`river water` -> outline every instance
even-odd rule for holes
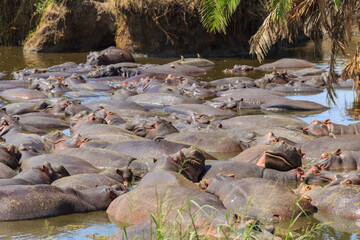
[[[110,236],[120,229],[116,225],[110,223],[105,212],[99,212],[84,214],[76,214],[51,218],[25,221],[5,222],[0,222],[0,239],[104,239],[103,236]],[[0,79],[13,79],[10,72],[27,68],[44,68],[70,61],[77,63],[85,62],[87,53],[36,54],[23,52],[21,47],[0,47],[0,73],[4,73],[8,75]],[[307,218],[303,218],[294,225],[293,229],[299,232],[305,231],[309,224],[326,223],[322,232],[317,233],[314,239],[360,239],[360,221],[351,221],[317,213],[313,217]],[[295,116],[308,122],[315,118],[320,120],[324,120],[330,118],[334,123],[348,124],[360,120],[360,103],[354,100],[354,95],[352,90],[337,90],[338,97],[336,101],[336,106],[333,104],[329,110],[321,113],[300,113]],[[323,43],[323,57],[320,59],[315,59],[313,53],[313,44],[309,42],[306,46],[286,49],[282,50],[280,54],[272,56],[264,62],[271,62],[277,59],[285,57],[293,57],[300,58],[315,62],[319,68],[327,68],[329,56],[329,42]],[[248,56],[244,56],[237,58],[227,58],[209,59],[216,63],[216,67],[209,69],[206,75],[200,76],[200,81],[210,81],[230,76],[223,73],[224,68],[231,68],[236,64],[243,64],[255,66],[259,65],[258,61]],[[299,100],[308,100],[327,105],[326,90],[322,93],[314,95],[298,95],[288,96],[289,98]],[[176,60],[171,58],[153,58],[139,57],[135,59],[139,63],[154,63],[161,64]],[[263,76],[263,73],[255,72],[248,72],[243,75],[256,79]],[[355,44],[350,44],[347,54],[352,55],[355,51]],[[338,71],[342,66],[342,62],[349,56],[339,59]],[[282,222],[278,226],[288,229],[288,222]],[[240,112],[237,114],[245,114]]]

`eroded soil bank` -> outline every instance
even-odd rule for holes
[[[161,0],[157,1],[143,0],[130,1],[126,0],[56,0],[43,2],[34,0],[26,3],[26,11],[18,7],[24,5],[26,1],[16,1],[10,4],[6,1],[0,5],[4,9],[10,9],[5,12],[20,12],[23,17],[16,19],[17,26],[7,20],[7,24],[3,25],[3,31],[9,40],[5,41],[0,39],[0,44],[8,43],[12,44],[25,40],[24,51],[37,52],[58,52],[87,51],[100,49],[113,45],[126,49],[134,53],[139,53],[151,56],[166,56],[193,55],[199,53],[203,56],[222,56],[237,55],[248,51],[248,41],[260,24],[264,15],[264,9],[255,1],[242,1],[238,12],[232,21],[226,33],[216,34],[208,33],[201,24],[199,11],[200,5],[198,0],[189,0],[185,1],[175,0]],[[22,34],[10,34],[13,28],[20,30]],[[41,7],[34,8],[34,3],[42,3]],[[39,17],[42,16],[39,21],[32,16]],[[41,11],[41,14],[33,14],[37,11]]]

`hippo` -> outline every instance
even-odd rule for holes
[[[349,184],[360,185],[360,172],[358,171],[351,171],[351,172],[340,174],[336,174],[333,179],[332,182],[324,186],[325,187],[330,187],[335,185],[344,184]]]
[[[35,131],[33,132],[44,134],[44,132],[35,128],[27,127],[19,123],[17,119],[13,119],[7,120],[3,118],[1,120],[0,132],[0,136],[3,137],[8,145],[13,145],[20,146],[20,145],[33,147],[38,150],[43,150],[44,146],[43,140],[39,135],[35,134],[31,134],[28,132]]]
[[[25,185],[46,184],[50,184],[57,179],[67,176],[69,176],[69,174],[65,168],[63,166],[59,165],[56,166],[54,170],[50,163],[45,163],[45,164],[37,167],[29,168],[21,172],[12,178],[8,179],[0,179],[0,186],[19,185]]]
[[[331,187],[309,186],[302,190],[303,195],[311,198],[311,203],[321,212],[329,213],[334,215],[339,216],[350,219],[360,219],[360,207],[358,203],[360,202],[360,195],[359,193],[360,189],[360,185],[348,184],[342,184],[338,185],[332,186]]]
[[[193,182],[199,182],[199,177],[204,171],[206,155],[198,149],[194,147],[184,148],[175,154],[166,157],[160,160],[156,161],[155,165],[152,169],[163,169],[177,173],[181,173],[183,175],[189,180]]]
[[[29,168],[40,166],[48,162],[53,165],[57,164],[60,165],[64,166],[71,176],[72,175],[84,173],[99,173],[100,171],[92,165],[86,161],[80,158],[69,155],[59,154],[42,154],[44,155],[35,156],[28,159],[22,162],[21,167],[24,171],[25,170]]]
[[[192,145],[195,145],[208,152],[241,152],[242,150],[239,144],[234,140],[223,134],[215,132],[202,132],[198,131],[196,132],[186,132],[176,133],[166,136],[165,139],[169,141],[184,143]]]
[[[79,135],[80,134],[76,134],[72,137],[69,137],[65,135],[61,132],[55,131],[56,132],[51,132],[44,136],[44,151],[47,152],[55,152],[68,148],[77,148],[81,146],[81,145],[89,140],[88,138],[84,138]]]
[[[201,114],[209,116],[226,118],[224,117],[231,117],[233,114],[230,112],[204,105],[205,104],[178,104],[176,105],[170,106],[165,108],[164,111],[169,112],[174,112],[188,115],[191,114]]]
[[[173,62],[171,62],[171,64],[175,64],[176,63],[182,65],[189,65],[198,67],[202,68],[207,67],[212,67],[216,64],[211,61],[200,57],[200,55],[199,54],[197,58],[185,58],[181,56],[181,59]]]
[[[215,226],[226,223],[226,217],[227,215],[232,222],[232,213],[226,213],[226,209],[217,197],[209,193],[204,192],[198,189],[183,187],[166,186],[148,187],[150,186],[137,187],[131,191],[119,197],[111,203],[107,210],[108,215],[110,220],[117,223],[123,223],[133,225],[150,218],[150,213],[158,217],[159,208],[163,215],[165,212],[166,221],[180,221],[185,224],[190,223],[189,213],[196,217],[192,219],[194,224],[199,227],[205,224],[212,224]],[[182,217],[177,219],[176,215],[180,213]],[[132,208],[129,208],[129,203],[131,203]],[[185,209],[191,212],[184,212]],[[200,207],[202,211],[198,211]]]
[[[115,187],[101,186],[85,190],[75,190],[70,188],[64,189],[49,185],[34,185],[32,186],[5,186],[0,189],[0,196],[3,202],[0,207],[0,221],[5,221],[26,220],[40,218],[51,217],[75,213],[83,213],[93,211],[105,210],[114,199],[124,193],[124,192]]]
[[[150,119],[139,117],[135,117],[132,122],[127,122],[125,125],[125,129],[132,131],[138,136],[145,137],[145,138],[154,139],[157,137],[161,136],[165,136],[169,134],[176,133],[179,131],[173,126],[171,122],[167,121],[166,120],[159,117],[149,118]]]
[[[68,127],[66,123],[55,116],[49,113],[25,113],[27,114],[19,115],[13,115],[13,117],[15,116],[19,118],[19,122],[24,125],[33,127],[39,129],[45,130],[56,129],[63,129]]]
[[[80,158],[88,162],[94,166],[101,169],[106,168],[113,167],[118,168],[122,168],[130,165],[130,164],[135,158],[107,149],[100,148],[86,147],[79,148],[67,148],[59,151],[56,153],[61,154],[68,155]]]
[[[13,169],[15,169],[18,167],[20,158],[21,158],[21,154],[16,146],[13,145],[9,146],[0,145],[0,163],[4,164],[9,167]]]
[[[258,178],[248,178],[239,180],[220,175],[218,175],[210,180],[210,182],[204,191],[217,195],[228,210],[233,211],[241,216],[244,215],[271,221],[275,221],[289,219],[300,214],[310,214],[316,211],[309,200],[304,198],[300,199],[289,187],[279,182]],[[301,208],[297,207],[297,204],[302,207]]]
[[[22,114],[33,112],[34,110],[35,103],[31,102],[17,102],[19,103],[14,103],[8,104],[4,107],[6,111],[6,113],[10,116]]]
[[[200,178],[203,180],[208,180],[220,173],[226,175],[232,175],[235,179],[252,178],[261,178],[269,180],[285,182],[286,183],[296,183],[305,181],[311,183],[328,183],[332,181],[332,179],[324,176],[319,172],[317,168],[313,168],[305,172],[302,168],[298,168],[287,171],[280,171],[272,169],[265,168],[257,165],[246,162],[220,161],[222,160],[206,160],[205,165],[205,170],[203,174]]]
[[[356,143],[360,141],[360,135],[339,135],[337,136],[327,136],[316,138],[312,140],[301,143],[299,146],[301,150],[306,156],[307,159],[313,159],[318,160],[322,153],[327,152],[334,152],[339,148],[344,151],[360,151],[360,145]]]
[[[145,94],[134,95],[136,96],[131,96],[126,99],[127,101],[131,101],[141,105],[154,106],[162,107],[181,104],[199,104],[200,102],[201,101],[197,100],[184,96],[172,93],[143,93]]]
[[[139,158],[159,158],[165,155],[170,155],[175,153],[182,149],[191,146],[184,144],[176,143],[164,140],[156,141],[144,140],[146,141],[131,141],[115,143],[108,146],[105,148],[108,149],[113,150],[132,157]]]
[[[351,124],[347,126],[346,125],[336,124],[331,122],[329,118],[323,121],[319,121],[315,119],[311,120],[310,125],[306,126],[303,130],[318,136],[329,136],[329,134],[337,135],[352,134],[360,134],[360,123]]]
[[[129,51],[112,46],[111,46],[99,52],[91,52],[87,57],[86,65],[93,65],[97,66],[106,65],[124,62],[135,62],[135,61],[132,55]]]
[[[254,68],[257,70],[271,70],[275,69],[277,70],[281,69],[296,68],[312,68],[316,66],[316,64],[310,62],[305,60],[292,58],[284,58],[271,63],[265,64],[258,66],[260,67]]]
[[[84,173],[82,174],[78,174],[61,178],[51,183],[52,186],[55,186],[63,189],[66,188],[71,188],[75,190],[83,190],[93,188],[101,185],[105,185],[109,186],[118,185],[121,190],[123,191],[127,191],[127,188],[121,183],[103,174],[95,173]]]
[[[132,184],[135,176],[134,175],[130,167],[126,166],[127,167],[119,168],[109,167],[107,168],[99,174],[107,175],[106,176],[113,179],[118,182],[122,183],[127,187]]]
[[[21,88],[17,88],[15,89],[11,89],[5,90],[0,93],[0,96],[7,99],[26,100],[30,100],[47,98],[47,96],[41,92],[37,90],[25,89]]]
[[[254,154],[253,148],[250,148],[233,158],[233,161],[246,162],[250,162],[259,166],[273,169],[281,171],[286,171],[297,168],[302,166],[302,160],[303,156],[300,149],[297,149],[293,146],[287,144],[287,143],[281,141],[273,143],[268,147],[257,146],[257,150],[258,148],[260,152],[252,157],[250,156]]]
[[[221,93],[221,96],[211,100],[219,102],[227,100],[230,96],[234,99],[239,100],[243,99],[243,101],[249,103],[258,105],[261,109],[265,110],[274,111],[288,110],[301,111],[324,111],[329,108],[325,106],[314,102],[309,101],[305,101],[293,100],[286,98],[279,93],[272,92],[260,89],[243,89],[239,89],[226,91]]]
[[[12,169],[6,165],[0,162],[0,179],[8,179],[12,178],[16,176],[16,172]]]
[[[359,170],[360,168],[360,152],[354,151],[350,151],[342,152],[341,149],[337,149],[334,153],[330,154],[331,153],[326,152],[321,155],[321,159],[323,159],[316,165],[322,170]]]

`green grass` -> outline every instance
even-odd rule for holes
[[[159,240],[168,239],[194,239],[198,240],[209,239],[261,239],[258,229],[260,229],[265,226],[255,219],[250,221],[250,224],[244,224],[249,218],[246,216],[237,217],[236,220],[229,218],[230,214],[227,213],[227,222],[221,225],[216,226],[212,226],[212,224],[201,226],[202,227],[196,226],[196,220],[200,217],[204,217],[205,213],[204,208],[209,208],[216,210],[214,207],[207,205],[201,206],[192,200],[184,202],[181,208],[177,210],[175,217],[170,222],[168,218],[172,209],[171,200],[168,200],[164,202],[158,202],[158,206],[155,213],[150,213],[152,224],[152,229],[149,236],[136,235],[129,238],[126,226],[124,224],[123,229],[123,239],[155,239]],[[304,210],[299,205],[300,198],[294,206],[293,215],[286,231],[286,235],[282,234],[280,235],[281,239],[303,240],[304,239],[315,239],[318,233],[323,230],[323,224],[308,225],[303,233],[298,233],[292,232],[292,229],[303,213],[308,218]],[[295,213],[297,208],[300,208],[302,212],[296,216]],[[206,233],[208,229],[213,229],[212,234],[208,234]],[[194,206],[197,210],[195,212],[191,211]],[[191,221],[185,221],[186,215]],[[213,216],[207,216],[210,221]],[[276,235],[278,235],[275,230],[274,240]],[[214,237],[214,232],[216,233]]]

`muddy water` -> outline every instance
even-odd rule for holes
[[[4,222],[0,222],[0,239],[94,239],[98,237],[113,235],[120,228],[109,222],[105,212],[96,212],[87,214],[76,214],[52,218],[27,221]],[[87,53],[42,54],[23,53],[22,48],[18,47],[0,47],[0,73],[8,74],[1,79],[12,79],[11,72],[16,70],[20,70],[26,68],[43,68],[69,61],[80,63],[85,61]],[[303,218],[294,225],[293,230],[301,234],[310,224],[326,223],[323,232],[317,234],[315,239],[360,239],[360,221],[352,221],[318,213],[309,218]],[[320,113],[297,113],[296,116],[309,123],[313,118],[324,120],[328,118],[337,123],[348,124],[360,120],[360,103],[355,101],[351,90],[338,90],[337,106],[332,105],[330,110]],[[243,64],[256,66],[260,64],[254,59],[248,56],[244,56],[240,58],[210,59],[216,63],[216,67],[209,69],[207,74],[199,77],[201,81],[209,81],[230,76],[223,74],[222,70],[226,68],[231,68],[236,64]],[[316,62],[319,68],[327,68],[328,54],[329,50],[327,42],[323,47],[324,51],[323,58],[319,59],[315,59],[313,55],[312,45],[310,42],[307,46],[287,49],[282,51],[280,55],[274,55],[265,62],[271,62],[278,58],[287,57],[295,57],[305,59]],[[314,95],[302,95],[288,96],[292,99],[303,100],[311,100],[322,104],[327,105],[326,96],[326,92]],[[142,63],[155,63],[160,64],[169,62],[175,60],[168,58],[137,58],[137,62]],[[263,76],[263,73],[255,72],[249,72],[242,75],[256,79]],[[283,229],[287,229],[289,224],[287,221],[279,224]],[[355,51],[355,43],[349,47],[349,54]],[[248,114],[248,112],[238,112],[239,115]],[[338,60],[341,62],[347,58]],[[262,114],[262,112],[255,112]]]

